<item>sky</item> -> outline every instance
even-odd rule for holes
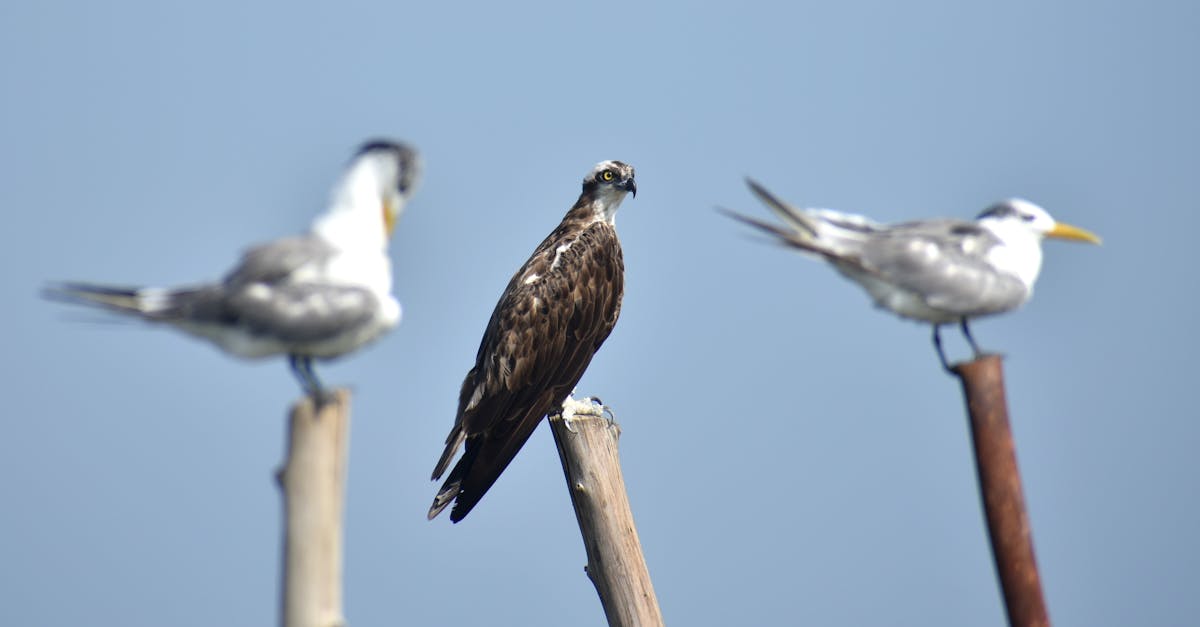
[[[345,613],[350,624],[605,625],[550,433],[543,425],[464,523],[424,519],[437,485],[429,480],[489,314],[507,281],[578,196],[580,180],[599,160],[618,159],[636,166],[639,194],[617,216],[628,283],[620,322],[577,389],[610,403],[622,428],[621,459],[633,510],[663,614],[670,625],[1004,625],[1004,613],[984,526],[959,385],[939,368],[927,326],[893,318],[823,264],[770,244],[714,210],[717,205],[767,218],[743,182],[750,175],[789,202],[861,213],[884,222],[939,216],[970,218],[996,200],[1020,195],[1105,238],[1103,247],[1049,241],[1035,297],[1020,311],[972,325],[984,348],[1004,353],[1011,417],[1046,600],[1056,626],[1189,625],[1200,612],[1199,416],[1194,406],[1200,287],[1195,278],[1200,126],[1200,5],[1188,2],[496,3],[214,2],[0,3],[0,209],[5,220],[0,266],[7,329],[0,379],[6,406],[0,454],[0,625],[265,625],[277,620],[281,504],[272,477],[283,456],[285,412],[300,393],[282,358],[244,363],[180,334],[40,300],[38,290],[52,279],[169,286],[219,278],[247,245],[306,230],[355,147],[370,137],[400,138],[423,152],[426,175],[390,246],[404,319],[388,338],[318,371],[354,391],[346,528]],[[957,332],[945,334],[951,360],[970,354]]]

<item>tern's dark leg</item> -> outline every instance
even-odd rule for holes
[[[311,383],[311,394],[315,401],[318,408],[334,399],[333,393],[327,389],[317,375],[315,368],[315,360],[311,357],[304,357],[305,368],[308,378]]]
[[[319,401],[323,400],[325,396],[325,391],[313,368],[312,357],[311,356],[289,355],[289,364],[294,373],[299,380],[305,392],[309,394]]]
[[[290,368],[306,393],[312,393],[311,384],[305,366],[303,357],[290,353],[288,359]]]
[[[933,343],[937,351],[943,369],[949,372],[953,372],[950,365],[945,356],[940,336],[940,325],[934,323],[932,337]]]
[[[970,345],[974,353],[974,357],[977,358],[981,356],[982,352],[972,336],[969,327],[967,318],[963,318],[961,321],[961,328],[965,337]]]

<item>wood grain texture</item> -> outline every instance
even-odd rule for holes
[[[650,627],[663,625],[663,619],[645,561],[626,492],[618,454],[619,427],[602,414],[601,408],[587,399],[579,401],[569,398],[563,404],[563,411],[551,417],[550,422],[583,539],[587,556],[586,573],[597,588],[610,627]]]
[[[318,408],[309,396],[294,405],[289,418],[287,459],[277,476],[283,494],[284,524],[281,623],[284,627],[339,627],[345,624],[342,604],[343,522],[350,416],[350,393],[345,390],[336,390]]]

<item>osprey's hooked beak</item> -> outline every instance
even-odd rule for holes
[[[632,177],[621,184],[620,188],[632,194],[632,196],[636,198],[637,188],[635,180]]]

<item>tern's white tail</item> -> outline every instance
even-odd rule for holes
[[[785,244],[831,260],[836,260],[857,254],[865,240],[879,232],[884,226],[864,217],[825,209],[803,209],[792,206],[781,200],[755,181],[747,178],[747,183],[756,196],[784,221],[784,226],[775,225],[729,211],[723,211],[734,218],[777,237]]]
[[[172,307],[172,295],[169,290],[154,288],[132,288],[73,282],[58,284],[48,287],[43,294],[50,299],[100,307],[112,311],[134,315],[149,319],[161,319]]]
[[[795,208],[779,199],[754,180],[747,178],[746,182],[756,196],[789,225],[795,229],[794,240],[810,242],[819,238],[819,226],[814,219],[802,210]]]

